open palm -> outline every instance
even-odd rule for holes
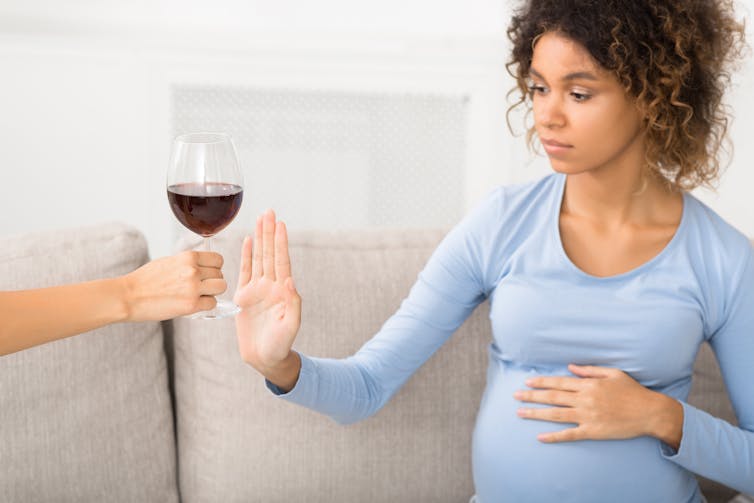
[[[244,240],[238,286],[234,300],[242,310],[236,317],[236,328],[240,352],[243,359],[259,370],[276,366],[288,357],[300,325],[301,317],[301,300],[292,281],[286,228],[284,222],[276,222],[274,212],[270,210],[257,219],[253,241],[248,237]]]

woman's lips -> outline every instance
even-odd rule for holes
[[[562,154],[570,150],[573,146],[568,144],[549,139],[541,139],[541,142],[544,148],[549,155],[553,155]]]

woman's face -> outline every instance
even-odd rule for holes
[[[571,174],[619,169],[641,169],[644,162],[644,145],[641,133],[641,116],[633,101],[628,97],[616,77],[599,66],[591,57],[585,48],[569,39],[550,31],[540,37],[534,48],[529,80],[536,131],[555,171]]]

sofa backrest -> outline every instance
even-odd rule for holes
[[[180,484],[182,499],[187,503],[206,501],[409,502],[466,502],[473,493],[470,452],[472,430],[485,383],[488,346],[491,340],[487,303],[479,307],[459,330],[373,418],[344,427],[326,417],[276,398],[267,390],[260,375],[240,359],[232,320],[201,322],[176,319],[174,340],[175,388]],[[343,357],[352,354],[375,333],[400,304],[427,259],[444,234],[440,231],[373,231],[329,233],[299,232],[289,236],[294,279],[303,299],[303,323],[294,347],[310,356]],[[705,347],[697,363],[691,402],[731,421],[733,416],[712,355]],[[213,246],[227,258],[224,273],[233,290],[236,281],[242,234],[229,232],[216,238]],[[731,491],[705,482],[702,490],[712,493],[710,501],[727,501]]]
[[[472,427],[483,389],[488,333],[485,308],[480,309],[377,415],[366,421],[344,427],[317,413],[284,402],[271,395],[259,374],[240,359],[232,320],[203,323],[176,319],[174,343],[175,385],[180,485],[183,501],[337,502],[466,501],[473,494],[470,451]],[[296,284],[303,297],[303,325],[294,347],[311,356],[344,357],[354,352],[379,329],[382,323],[395,311],[443,233],[438,232],[350,233],[339,234],[301,233],[291,235],[291,256]],[[242,235],[229,233],[216,239],[212,245],[226,257],[225,275],[234,286]]]
[[[113,325],[88,333],[0,357],[0,500],[4,502],[178,502],[175,460],[174,429],[160,323]],[[146,242],[138,231],[122,225],[107,224],[83,229],[30,234],[0,239],[0,290],[30,289],[116,276],[138,268],[147,258]]]

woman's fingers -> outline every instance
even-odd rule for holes
[[[551,405],[566,406],[574,406],[576,403],[576,392],[549,390],[523,390],[515,392],[513,397],[523,402],[539,403]]]
[[[564,430],[539,434],[537,437],[538,440],[544,443],[569,442],[586,439],[589,438],[581,427],[576,427],[574,428],[569,428]]]
[[[256,221],[254,237],[252,246],[253,250],[252,257],[252,280],[256,280],[260,278],[263,272],[262,269],[263,265],[262,256],[262,248],[263,240],[262,236],[263,232],[263,221],[262,216],[259,216]]]
[[[270,280],[274,281],[276,277],[274,266],[274,253],[275,215],[272,210],[267,210],[263,215],[262,238],[262,275]]]
[[[541,377],[535,377],[526,380],[525,384],[531,388],[550,389],[557,389],[567,391],[580,391],[584,386],[584,380],[578,377],[545,376]]]
[[[621,372],[617,369],[607,367],[589,366],[570,364],[568,367],[569,371],[582,378],[586,377],[597,378],[609,377],[612,375],[616,375]]]
[[[578,413],[575,408],[565,407],[548,407],[544,408],[519,408],[517,411],[517,415],[522,418],[564,423],[578,423]]]
[[[249,243],[245,239],[242,251],[241,271],[239,275],[239,287],[243,286],[249,282],[264,277],[274,281],[278,279],[283,281],[291,275],[290,259],[288,252],[288,241],[286,225],[282,222],[276,222],[274,211],[270,209],[257,219],[253,242]],[[250,265],[245,261],[250,254],[251,256]]]
[[[285,281],[291,274],[291,268],[288,247],[287,228],[281,220],[276,226],[274,239],[275,261],[275,272],[277,279]]]
[[[241,261],[238,282],[238,288],[241,288],[247,284],[251,280],[252,270],[252,241],[251,236],[246,236],[243,241],[241,255]]]

